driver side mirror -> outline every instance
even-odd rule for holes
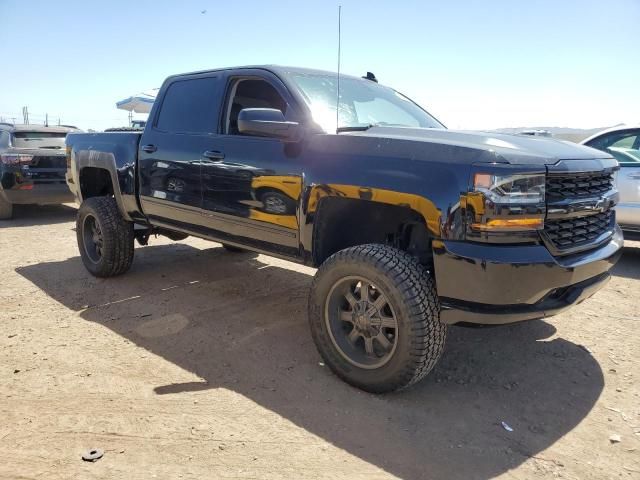
[[[279,109],[263,108],[247,108],[241,110],[238,115],[238,130],[241,134],[248,135],[266,137],[278,138],[284,141],[294,142],[299,140],[301,129],[299,123],[285,120],[283,113]]]

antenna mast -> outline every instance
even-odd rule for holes
[[[339,5],[338,10],[338,47],[337,70],[337,87],[336,110],[336,133],[338,133],[339,123],[339,114],[340,92],[340,75],[341,53],[341,5]]]

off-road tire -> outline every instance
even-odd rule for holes
[[[12,218],[13,214],[13,204],[5,200],[1,197],[0,198],[0,220],[9,220]]]
[[[228,244],[223,243],[222,245],[225,250],[232,253],[241,253],[246,252],[246,250],[242,248],[238,247]]]
[[[90,273],[97,277],[110,277],[125,273],[131,266],[134,255],[134,223],[124,220],[113,197],[92,197],[84,201],[78,211],[76,226],[77,240],[83,264]],[[97,261],[91,259],[85,247],[85,226],[88,215],[92,217],[98,223],[102,236],[102,253]]]
[[[312,337],[325,363],[338,376],[351,385],[372,393],[386,393],[407,387],[419,381],[429,373],[437,362],[444,348],[447,328],[439,319],[439,302],[434,282],[429,273],[415,258],[404,252],[388,246],[376,244],[367,244],[341,250],[330,257],[320,266],[314,278],[309,296],[308,313]],[[333,343],[325,317],[325,307],[330,290],[343,278],[356,275],[364,277],[384,291],[394,311],[398,326],[395,349],[389,361],[378,368],[370,369],[360,368],[347,361]]]

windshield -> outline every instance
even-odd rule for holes
[[[327,132],[333,132],[339,129],[373,126],[390,126],[432,128],[444,128],[443,125],[406,97],[390,88],[382,86],[373,81],[348,77],[340,77],[340,100],[338,120],[336,125],[336,111],[337,75],[306,73],[291,73],[289,76],[302,93],[310,107],[315,122]]]
[[[39,132],[21,131],[13,133],[13,139],[12,143],[14,147],[19,148],[65,148],[65,138],[67,134],[66,132]]]

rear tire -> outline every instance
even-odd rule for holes
[[[5,200],[1,197],[0,198],[0,220],[9,220],[12,218],[13,212],[13,204]]]
[[[92,275],[99,277],[109,277],[119,275],[126,272],[132,264],[134,253],[134,230],[133,223],[126,221],[121,215],[114,198],[110,197],[93,197],[84,201],[78,211],[76,226],[77,240],[82,260],[85,267]]]
[[[408,387],[425,377],[437,362],[444,348],[447,328],[439,319],[439,301],[434,283],[429,273],[415,258],[404,252],[385,245],[367,244],[339,251],[324,262],[316,273],[309,296],[309,318],[312,336],[321,356],[334,373],[351,385],[372,393],[385,393]]]

